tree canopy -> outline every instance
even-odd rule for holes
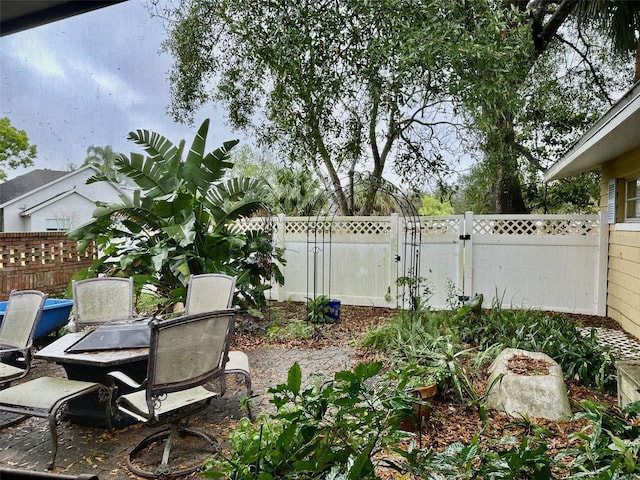
[[[25,130],[21,130],[14,127],[8,117],[4,117],[0,119],[0,165],[5,165],[12,169],[20,167],[26,167],[32,165],[37,152],[36,146],[29,143],[29,139]],[[6,172],[0,168],[0,180],[6,179]]]
[[[311,167],[334,195],[333,201],[342,214],[371,213],[384,174],[392,169],[406,185],[434,177],[439,183],[454,170],[463,150],[483,165],[490,210],[499,213],[524,213],[534,208],[529,193],[540,182],[541,172],[609,105],[631,77],[628,38],[637,39],[637,6],[615,7],[626,2],[599,2],[598,14],[578,0],[542,0],[535,2],[519,0],[432,0],[424,3],[407,0],[379,0],[375,2],[314,0],[255,2],[247,0],[182,0],[167,16],[172,21],[165,47],[176,59],[171,73],[172,113],[177,120],[188,121],[199,107],[210,100],[224,104],[232,127],[254,131],[260,143],[278,147],[290,160]],[[372,179],[364,202],[348,201],[356,171]],[[606,41],[615,29],[626,34],[619,56],[609,55]],[[635,12],[627,23],[606,21],[622,10]]]
[[[253,129],[260,141],[280,147],[290,160],[310,166],[335,194],[334,200],[343,214],[353,213],[343,179],[353,180],[353,172],[369,168],[373,181],[360,213],[371,212],[375,194],[390,163],[403,170],[408,164],[417,165],[422,174],[447,170],[447,164],[430,147],[449,121],[438,115],[447,108],[443,95],[447,75],[444,61],[447,57],[441,50],[443,30],[437,26],[446,19],[447,12],[432,2],[414,3],[407,9],[404,1],[390,0],[376,2],[303,0],[274,3],[248,1],[186,0],[172,13],[175,23],[166,46],[176,59],[172,74],[172,112],[177,119],[186,120],[204,101],[215,100],[226,106],[231,124],[237,128]]]

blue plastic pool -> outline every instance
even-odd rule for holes
[[[41,318],[35,330],[34,339],[38,339],[51,333],[57,330],[68,323],[70,314],[73,304],[73,300],[61,299],[46,299]],[[4,301],[0,303],[0,324],[2,321],[6,308],[7,302]]]

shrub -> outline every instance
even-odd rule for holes
[[[208,461],[203,476],[211,478],[248,479],[286,479],[339,478],[360,479],[375,478],[375,462],[379,454],[405,436],[397,427],[399,419],[411,410],[411,399],[388,390],[374,391],[369,382],[381,371],[381,363],[362,363],[353,370],[337,372],[331,381],[303,388],[300,367],[296,362],[288,371],[288,381],[269,390],[273,395],[272,403],[276,406],[276,413],[261,416],[254,425],[247,418],[241,421],[237,430],[230,435],[231,454]]]

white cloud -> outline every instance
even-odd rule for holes
[[[145,0],[130,0],[109,7],[0,38],[0,63],[2,67],[0,90],[0,116],[8,116],[14,126],[26,131],[31,142],[37,146],[39,153],[33,168],[66,169],[69,163],[80,165],[86,156],[87,148],[92,145],[103,146],[110,145],[117,152],[142,152],[138,146],[126,140],[128,132],[138,129],[147,129],[162,134],[175,143],[184,138],[189,144],[204,117],[212,118],[207,147],[217,148],[222,142],[239,136],[223,124],[223,113],[210,104],[200,111],[191,127],[175,123],[165,111],[170,99],[167,75],[172,59],[168,54],[158,54],[160,45],[166,34],[159,19],[151,18],[145,7]],[[11,179],[29,170],[6,171]]]
[[[103,95],[107,97],[109,102],[113,102],[123,109],[131,108],[143,101],[142,96],[135,92],[128,82],[120,76],[105,69],[98,65],[73,60],[70,64],[74,71],[74,77],[86,79],[89,84],[90,92],[95,88],[97,100]]]
[[[55,77],[57,81],[66,78],[65,68],[56,52],[38,35],[28,37],[23,37],[10,43],[11,60],[16,66],[22,64],[38,73],[40,75],[47,77]]]

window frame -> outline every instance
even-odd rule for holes
[[[635,223],[640,221],[640,176],[625,179],[624,198],[624,222]],[[630,202],[636,202],[636,209],[635,216],[631,217],[628,214],[628,209]],[[630,197],[630,185],[635,183],[635,195]]]
[[[60,232],[69,231],[71,227],[71,222],[70,218],[49,218],[45,220],[45,230],[49,232]],[[50,222],[52,225],[55,221],[57,228],[50,228]]]

